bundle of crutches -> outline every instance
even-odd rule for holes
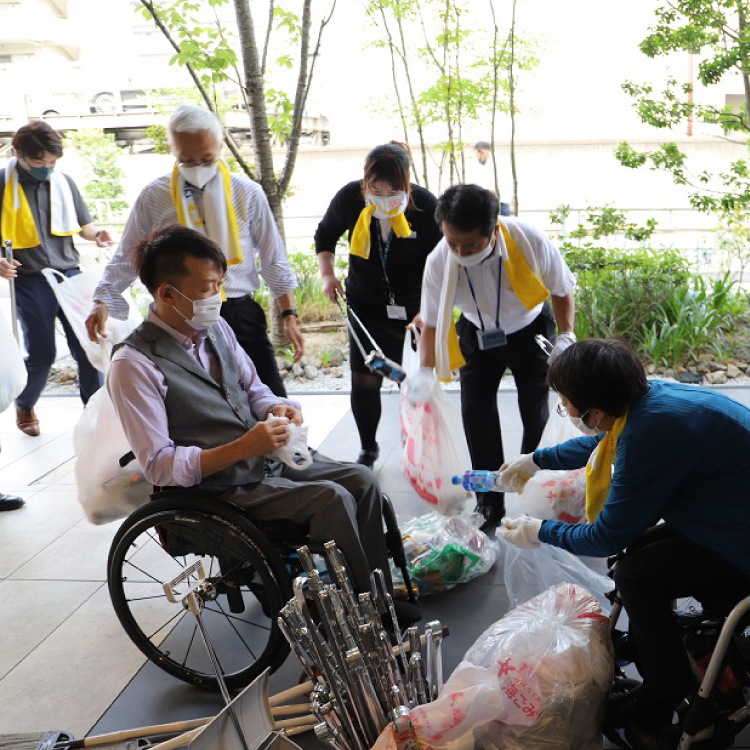
[[[390,722],[400,748],[415,746],[416,738],[410,718],[410,709],[436,699],[442,687],[442,639],[446,633],[438,620],[428,623],[421,638],[416,627],[408,628],[406,642],[401,638],[392,598],[388,592],[382,571],[376,569],[371,576],[371,591],[355,595],[340,553],[333,542],[324,545],[330,584],[324,583],[307,546],[297,550],[306,575],[294,580],[294,596],[281,611],[277,622],[315,687],[311,696],[311,713],[320,721],[315,727],[315,734],[338,750],[368,750]],[[396,641],[394,646],[381,618],[385,615],[390,620]]]

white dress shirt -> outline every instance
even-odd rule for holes
[[[277,298],[295,289],[297,285],[296,278],[288,262],[285,248],[266,197],[261,187],[244,176],[232,174],[232,201],[236,214],[243,257],[243,263],[228,266],[224,289],[227,298],[240,297],[257,290],[260,285],[256,258],[260,258],[260,271],[273,297]],[[124,320],[128,314],[128,306],[122,294],[132,283],[137,276],[131,250],[141,241],[149,237],[153,232],[177,221],[177,213],[171,196],[170,175],[158,178],[145,187],[134,204],[122,235],[118,249],[104,271],[93,297],[94,301],[105,303],[113,317]],[[202,213],[202,190],[192,187],[197,209]]]
[[[499,327],[509,334],[519,331],[532,323],[541,312],[541,304],[528,311],[513,290],[506,272],[507,250],[502,232],[500,232],[491,255],[480,264],[469,268],[461,267],[454,305],[458,308],[471,323],[481,329],[480,319],[477,313],[478,305],[485,331],[495,329],[498,292],[498,273],[501,278]],[[524,222],[503,217],[502,221],[512,233],[526,237],[532,256],[522,247],[527,243],[518,243],[527,261],[553,296],[564,297],[575,288],[575,279],[558,249],[542,231]],[[420,315],[427,326],[437,327],[443,278],[450,256],[450,248],[443,238],[427,258],[423,280]],[[476,300],[472,297],[468,279],[473,287]]]

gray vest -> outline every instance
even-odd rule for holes
[[[223,384],[219,385],[193,356],[173,337],[158,326],[148,322],[144,322],[123,341],[149,358],[158,368],[164,377],[168,388],[165,403],[170,437],[177,446],[196,446],[202,449],[214,448],[238,439],[257,423],[249,407],[247,396],[241,384],[238,363],[217,326],[212,326],[207,340],[220,364]],[[222,488],[259,482],[263,478],[264,456],[243,459],[227,469],[204,478],[199,486]]]

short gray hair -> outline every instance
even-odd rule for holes
[[[167,133],[170,146],[174,144],[174,136],[178,133],[186,132],[211,131],[219,144],[223,142],[223,131],[220,121],[210,110],[194,105],[181,103],[168,119]]]

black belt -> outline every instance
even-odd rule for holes
[[[249,300],[253,300],[253,292],[241,296],[232,298],[228,298],[224,300],[222,304],[232,306],[243,302]]]

